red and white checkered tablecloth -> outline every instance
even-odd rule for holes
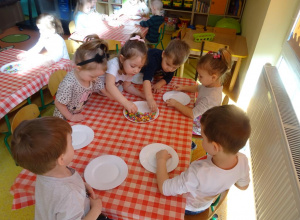
[[[74,168],[83,176],[84,170],[88,163],[95,158],[102,155],[115,155],[122,158],[128,166],[128,175],[124,182],[116,188],[105,191],[94,191],[101,197],[103,205],[103,213],[116,220],[124,219],[184,219],[185,199],[183,195],[170,197],[166,197],[160,194],[157,187],[156,175],[144,169],[139,161],[139,154],[142,148],[147,145],[153,143],[162,143],[173,147],[178,154],[179,158],[179,163],[176,169],[170,173],[170,177],[178,175],[186,169],[190,162],[190,156],[192,136],[192,120],[184,116],[180,113],[172,108],[167,107],[162,99],[162,95],[167,91],[171,90],[171,86],[169,85],[164,87],[163,92],[154,96],[159,108],[160,113],[157,119],[149,123],[132,123],[123,116],[123,107],[116,102],[105,97],[95,94],[92,95],[82,113],[86,116],[86,121],[79,123],[90,127],[94,130],[95,134],[94,140],[87,146],[81,149],[75,151],[75,156],[70,166]],[[18,176],[11,188],[11,192],[14,197],[12,209],[17,209],[34,204],[34,197],[35,175],[24,169]],[[173,77],[173,82],[186,85],[193,85],[194,81],[189,79]],[[130,101],[139,101],[141,99],[127,93],[124,94]],[[195,94],[190,94],[192,101]],[[193,100],[188,106],[193,107]]]
[[[119,27],[113,27],[109,25],[107,21],[103,21],[104,26],[103,27],[102,26],[101,33],[97,33],[98,36],[103,39],[107,39],[116,40],[121,42],[121,45],[124,45],[127,40],[129,39],[131,34],[134,33],[140,32],[144,38],[146,36],[148,29],[139,25],[134,25],[139,21],[135,20],[130,20],[130,19],[123,15],[118,20],[125,24]],[[75,32],[68,38],[77,41],[83,41],[87,35],[88,34],[79,32]]]
[[[72,67],[70,60],[62,59],[48,68],[42,67],[43,66],[33,68],[23,73],[7,74],[0,72],[0,109],[0,118],[4,117],[8,112],[20,103],[38,91],[44,86],[48,84],[49,76],[54,72],[61,69],[65,70],[70,71]],[[17,61],[17,55],[23,51],[15,49],[10,49],[0,52],[0,67],[8,63]]]

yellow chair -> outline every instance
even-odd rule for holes
[[[67,73],[67,71],[63,70],[59,70],[51,74],[49,80],[48,84],[48,88],[52,96],[54,97],[56,93],[60,83],[64,78]]]
[[[72,60],[75,52],[76,52],[77,48],[83,43],[72,40],[68,40],[70,39],[66,40],[65,41],[66,45],[70,59]]]
[[[229,190],[227,190],[221,193],[221,194],[217,196],[215,202],[207,209],[203,212],[196,215],[186,215],[184,216],[184,220],[213,220],[217,219],[216,214],[220,207],[222,205],[226,198]]]
[[[148,45],[153,46],[154,46],[156,49],[159,44],[161,44],[162,50],[164,50],[163,41],[165,30],[165,23],[163,22],[160,26],[158,32],[159,33],[158,42],[155,43],[147,42]]]
[[[120,48],[121,50],[121,42],[116,40],[106,39],[104,40],[108,43],[108,47],[109,51],[116,51],[118,54],[119,50]]]
[[[74,20],[73,20],[69,22],[69,30],[70,34],[74,33],[75,31],[75,24]]]

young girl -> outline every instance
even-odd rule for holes
[[[56,95],[55,104],[54,116],[66,119],[70,121],[81,121],[85,119],[81,112],[88,99],[94,91],[99,92],[99,90],[104,94],[109,96],[105,89],[104,83],[99,76],[104,75],[107,67],[108,53],[107,55],[108,49],[107,43],[96,35],[90,35],[86,37],[85,42],[77,50],[74,55],[74,60],[76,67],[68,73],[60,84]]]
[[[208,52],[205,56],[201,57],[197,65],[198,78],[202,85],[185,86],[179,85],[174,85],[175,90],[179,91],[188,92],[198,92],[198,96],[195,103],[195,107],[191,108],[183,105],[174,99],[167,100],[167,106],[173,107],[186,116],[190,118],[194,119],[193,128],[193,134],[201,135],[200,120],[201,115],[207,110],[213,107],[221,104],[222,100],[222,96],[223,84],[226,73],[231,67],[231,56],[230,52],[226,49],[221,49],[217,52]]]
[[[47,51],[45,58],[41,61],[43,66],[49,66],[58,61],[62,58],[69,59],[67,48],[64,39],[59,35],[63,35],[63,30],[62,26],[61,21],[54,16],[50,14],[45,13],[39,15],[36,21],[36,24],[38,28],[40,33],[40,37],[38,41],[35,46],[25,53],[20,54],[16,57],[19,59],[23,59],[32,57],[40,52],[44,47]]]
[[[108,61],[108,67],[106,77],[106,86],[107,90],[111,95],[116,100],[126,108],[128,112],[133,113],[137,112],[137,108],[135,104],[125,98],[117,87],[123,85],[125,91],[129,93],[140,97],[145,99],[145,95],[139,90],[134,87],[131,83],[131,81],[134,75],[140,72],[141,69],[144,65],[147,59],[147,47],[144,40],[139,33],[133,33],[128,41],[124,45],[121,50],[119,56]]]
[[[146,2],[143,0],[127,0],[122,6],[122,8],[115,13],[115,16],[119,16],[123,14],[129,16],[143,16],[149,14],[149,9],[147,6],[147,2]]]

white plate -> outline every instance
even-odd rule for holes
[[[144,77],[143,73],[139,73],[135,75],[134,75],[132,79],[132,83],[137,84],[143,84],[143,75]]]
[[[176,91],[168,91],[170,92],[166,92],[163,96],[163,100],[166,102],[168,99],[172,99],[171,98],[176,100],[182,104],[185,105],[189,104],[191,99],[190,98],[187,94],[182,92]]]
[[[83,125],[75,125],[73,126],[72,127],[72,143],[74,150],[80,149],[86,146],[91,143],[94,138],[94,132],[90,127]]]
[[[134,16],[130,16],[130,19],[134,20],[138,20],[141,19],[141,16],[136,15]]]
[[[142,113],[151,112],[151,110],[150,110],[146,101],[135,101],[137,102],[133,102],[137,107],[138,108],[138,112]],[[139,122],[132,119],[126,115],[126,109],[124,109],[123,111],[123,115],[126,116],[124,117],[130,121],[138,123],[145,123],[150,122],[156,119],[159,115],[159,109],[156,110],[156,113],[153,119],[152,120],[143,122],[144,121]]]
[[[13,62],[6,64],[1,67],[0,71],[7,74],[13,74],[21,72],[22,70],[23,63],[21,62]],[[9,66],[11,66],[10,69],[9,68],[8,70]]]
[[[146,146],[142,149],[139,155],[139,158],[140,162],[145,169],[153,173],[156,173],[156,153],[161,150],[164,149],[166,149],[172,156],[172,158],[168,159],[167,164],[166,162],[167,167],[167,171],[170,172],[174,170],[177,166],[179,162],[179,158],[175,150],[171,147],[167,145],[159,143],[154,143]]]
[[[104,155],[94,159],[89,163],[85,169],[84,173],[84,177],[87,183],[93,188],[100,190],[107,190],[112,189],[120,185],[126,178],[128,174],[128,169],[127,165],[122,158],[112,155]]]

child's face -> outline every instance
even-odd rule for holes
[[[72,143],[72,138],[70,133],[68,134],[67,135],[67,145],[66,152],[63,154],[64,164],[65,165],[67,166],[73,159],[74,155],[74,149]]]
[[[95,4],[92,2],[86,2],[83,7],[83,12],[86,13],[90,13],[90,11],[94,8]]]
[[[134,6],[135,5],[138,3],[138,0],[129,0],[129,3]]]
[[[53,28],[49,28],[45,25],[41,24],[37,24],[37,26],[39,30],[41,36],[44,37],[48,37],[54,34],[55,34],[55,29]]]
[[[161,63],[163,71],[166,72],[173,72],[181,66],[179,65],[174,65],[173,63],[173,59],[169,57],[167,57],[164,53],[163,51],[162,56],[162,63]]]
[[[100,76],[105,74],[106,69],[106,65],[95,63],[91,64],[96,66],[92,69],[80,69],[78,74],[81,80],[85,82],[90,82],[95,80]]]
[[[121,54],[120,59],[122,60],[120,60],[123,65],[124,72],[128,75],[134,75],[140,72],[141,68],[144,66],[146,59],[146,57],[136,56],[125,60],[125,59]]]
[[[199,81],[200,81],[203,86],[209,87],[215,82],[217,77],[214,74],[212,75],[209,74],[208,71],[205,70],[200,68],[197,68],[198,76]]]

